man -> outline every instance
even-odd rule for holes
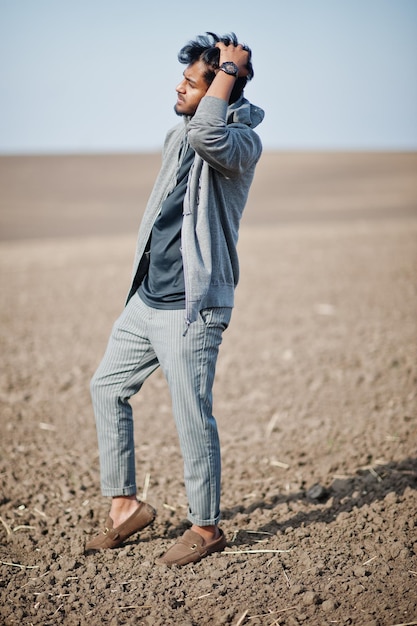
[[[164,146],[162,166],[149,200],[139,231],[132,283],[125,309],[115,324],[103,359],[91,382],[91,389],[98,436],[102,494],[113,498],[105,530],[86,544],[86,552],[117,547],[128,537],[154,521],[156,512],[149,504],[137,501],[136,492],[132,410],[128,400],[157,367],[161,366],[168,383],[184,464],[184,478],[189,505],[188,518],[193,525],[160,559],[161,563],[184,565],[224,549],[227,540],[218,526],[220,515],[220,448],[216,422],[212,414],[212,389],[218,352],[223,332],[229,324],[239,272],[236,248],[239,224],[262,147],[254,128],[263,120],[264,112],[243,98],[243,88],[253,75],[250,49],[238,43],[234,34],[221,37],[209,32],[183,47],[177,58],[186,66],[177,89],[176,113],[184,119],[168,133]]]

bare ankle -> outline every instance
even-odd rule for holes
[[[200,534],[203,538],[207,540],[211,540],[218,537],[220,533],[217,525],[201,526],[200,526],[193,524],[191,530]]]
[[[113,521],[114,527],[118,526],[122,523],[138,508],[139,504],[135,494],[132,496],[116,496],[112,498],[112,500],[110,512],[110,516]]]

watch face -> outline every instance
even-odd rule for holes
[[[238,74],[238,69],[237,65],[233,62],[226,62],[222,64],[221,69],[226,72],[226,73],[235,76],[239,75]]]

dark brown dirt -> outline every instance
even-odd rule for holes
[[[244,221],[240,241],[241,277],[232,324],[224,336],[215,385],[215,410],[222,440],[223,472],[222,526],[228,538],[227,550],[189,567],[166,569],[155,560],[187,526],[182,466],[165,380],[155,373],[135,400],[138,483],[159,512],[155,525],[117,550],[89,557],[82,554],[85,538],[103,524],[110,503],[99,494],[98,455],[88,385],[128,289],[138,219],[158,165],[156,156],[0,159],[2,234],[0,245],[1,454],[0,461],[0,622],[8,625],[209,625],[292,626],[417,624],[417,357],[417,229],[416,154],[300,155],[269,154],[262,161]]]

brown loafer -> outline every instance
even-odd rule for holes
[[[185,565],[190,563],[194,563],[215,552],[222,552],[226,546],[226,539],[222,530],[219,528],[220,536],[210,542],[206,542],[201,535],[191,530],[186,530],[184,534],[177,541],[174,545],[170,547],[164,555],[158,559],[158,562],[169,566],[174,565]]]
[[[156,510],[148,504],[144,502],[140,502],[138,508],[127,520],[117,527],[113,529],[113,520],[108,516],[105,529],[98,535],[92,538],[85,546],[85,552],[117,548],[129,537],[133,534],[143,529],[152,523],[156,516]]]

